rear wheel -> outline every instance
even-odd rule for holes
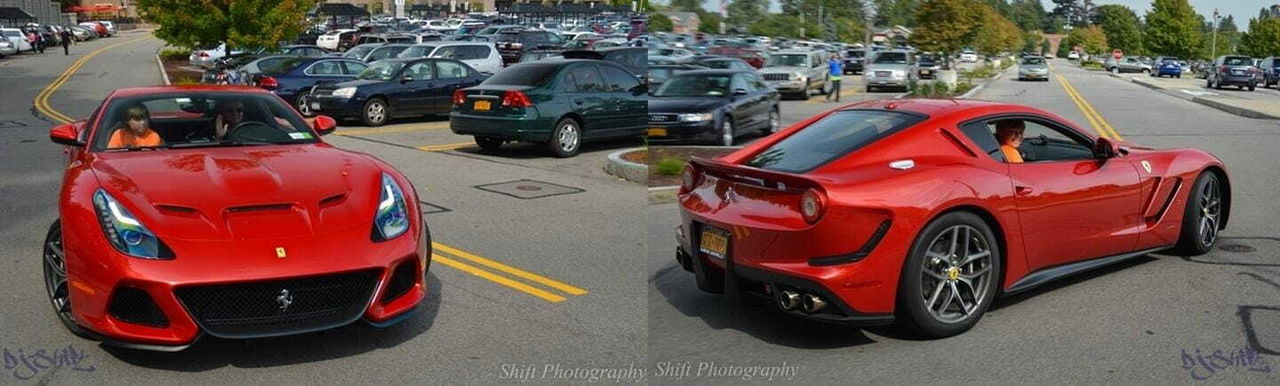
[[[309,99],[305,93],[297,98],[296,107],[299,112],[305,117],[312,117],[314,114],[310,107]]]
[[[998,287],[1001,259],[998,243],[989,226],[977,215],[967,212],[952,212],[939,217],[927,225],[914,242],[909,256],[903,268],[898,293],[898,312],[904,326],[926,337],[938,338],[956,335],[968,330],[977,323],[993,301]]]
[[[1224,203],[1222,186],[1217,175],[1211,172],[1205,171],[1200,174],[1188,195],[1183,217],[1179,239],[1174,251],[1186,255],[1200,255],[1208,252],[1216,242],[1221,225]]]
[[[499,138],[491,137],[475,136],[474,139],[475,143],[482,149],[492,151],[499,150],[505,141]]]
[[[556,157],[565,158],[574,156],[579,152],[581,139],[581,129],[577,121],[571,118],[563,118],[558,122],[553,130],[548,146],[551,151]]]
[[[90,338],[87,332],[75,322],[72,313],[72,306],[69,295],[69,289],[67,277],[67,266],[63,244],[62,232],[60,221],[55,221],[48,230],[43,249],[43,273],[48,296],[55,313],[60,321],[69,331],[78,336],[86,338]]]
[[[388,116],[389,118],[390,108],[386,101],[380,98],[371,98],[366,104],[363,110],[362,119],[365,125],[370,126],[381,126],[386,123]]]

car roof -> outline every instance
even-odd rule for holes
[[[1018,113],[1043,113],[1039,110],[1015,104],[967,99],[901,99],[891,100],[875,100],[855,103],[838,108],[842,110],[871,109],[879,109],[912,112],[935,117],[969,111],[994,109],[999,112]]]
[[[123,88],[117,89],[111,93],[111,97],[129,97],[180,92],[215,92],[270,94],[267,90],[257,87],[236,85],[190,84],[192,85],[179,85],[159,86],[137,87]]]
[[[681,73],[684,74],[694,74],[717,75],[746,74],[754,73],[752,71],[746,70],[724,69],[697,69],[695,70],[691,70]]]

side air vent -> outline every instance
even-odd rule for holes
[[[289,211],[293,206],[289,204],[265,204],[263,205],[256,205],[233,207],[228,208],[227,211],[231,213],[260,212],[273,211]]]

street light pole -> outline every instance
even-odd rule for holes
[[[1213,14],[1213,30],[1211,46],[1211,55],[1210,60],[1216,60],[1216,44],[1218,28],[1219,10],[1215,7]]]

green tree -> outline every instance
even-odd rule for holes
[[[136,4],[142,16],[159,26],[154,32],[155,36],[172,45],[191,48],[215,46],[224,42],[229,47],[273,47],[283,42],[291,40],[307,28],[305,13],[315,5],[316,0],[212,0],[200,1],[178,0],[138,0]]]
[[[1025,31],[1040,30],[1044,30],[1047,28],[1046,23],[1048,19],[1047,15],[1040,0],[1013,0],[1010,6],[1011,8],[1010,20],[1017,24],[1019,28]]]
[[[1280,56],[1280,18],[1270,17],[1263,19],[1250,19],[1248,31],[1241,37],[1241,51],[1246,54],[1255,57]]]
[[[1108,47],[1107,36],[1100,26],[1092,25],[1082,28],[1074,28],[1061,43],[1067,47],[1080,46],[1085,52],[1094,54],[1106,52]]]
[[[706,11],[702,7],[701,0],[670,0],[670,7],[674,10],[687,12]]]
[[[810,20],[803,22],[796,16],[781,14],[770,14],[763,20],[753,24],[748,28],[748,32],[754,35],[793,38],[805,38],[814,37],[820,29],[820,26]],[[807,36],[800,36],[800,30],[803,26]]]
[[[710,12],[703,10],[695,11],[697,12],[700,24],[698,28],[699,32],[718,34],[720,31],[720,24],[722,20],[719,14]]]
[[[1128,53],[1139,54],[1144,52],[1141,21],[1133,10],[1122,5],[1109,4],[1097,7],[1094,16],[1093,22],[1101,27],[1111,48],[1120,49]]]
[[[671,32],[674,27],[673,23],[670,18],[663,14],[654,12],[656,13],[648,13],[648,23],[647,30],[654,32]]]
[[[982,15],[978,10],[977,4],[968,0],[924,0],[918,8],[916,13],[917,27],[909,39],[909,43],[921,50],[943,53],[949,62],[954,54],[968,45],[972,42],[974,33]]]
[[[919,5],[919,0],[873,0],[876,10],[874,21],[875,26],[890,27],[898,25],[909,27],[914,27],[916,24],[915,15],[916,9]]]
[[[767,0],[735,0],[726,7],[728,16],[726,23],[732,26],[748,27],[754,23],[764,19],[767,14],[767,8],[768,4]]]
[[[1145,16],[1146,24],[1143,46],[1147,52],[1156,55],[1169,55],[1184,58],[1194,57],[1200,49],[1203,38],[1200,28],[1201,23],[1199,17],[1186,0],[1154,0],[1150,10]]]
[[[1017,26],[1006,18],[995,8],[981,3],[976,10],[979,15],[979,21],[974,34],[972,45],[977,52],[986,56],[994,56],[1003,52],[1017,49],[1023,42],[1020,32]]]

